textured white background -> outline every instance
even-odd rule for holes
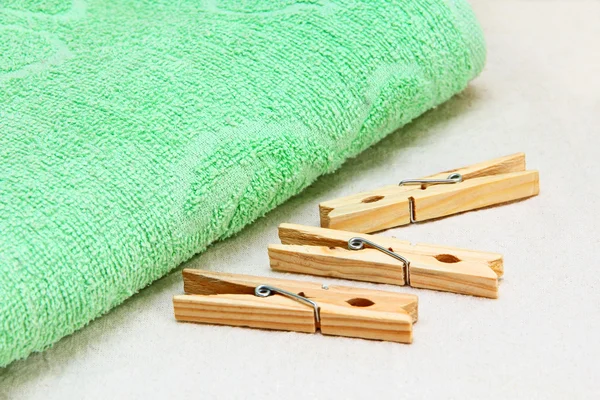
[[[541,170],[541,195],[526,201],[385,232],[407,240],[501,252],[505,257],[505,277],[500,286],[500,299],[491,300],[431,291],[342,281],[336,283],[415,293],[420,296],[420,320],[415,326],[413,345],[408,345],[315,335],[175,323],[170,296],[182,292],[180,269],[152,285],[116,309],[46,351],[0,369],[0,398],[78,399],[221,398],[479,398],[598,398],[600,394],[600,251],[600,219],[598,213],[600,175],[600,1],[491,1],[472,1],[489,43],[487,69],[466,91],[386,139],[252,225],[233,238],[217,244],[187,265],[191,267],[269,276],[266,244],[277,243],[276,228],[281,221],[318,225],[317,204],[323,200],[520,151],[527,152],[529,168]],[[326,280],[313,277],[293,276],[298,279]]]

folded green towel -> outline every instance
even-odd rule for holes
[[[355,155],[420,114],[462,90],[482,69],[486,52],[480,30],[465,0],[342,1],[292,0],[155,1],[63,0],[6,0],[0,6],[0,302],[0,366],[43,349],[106,312],[216,240],[227,237],[309,185],[322,173],[334,171],[345,159]]]

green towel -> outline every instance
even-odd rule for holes
[[[216,240],[227,237],[298,192],[399,127],[463,89],[483,68],[485,50],[481,31],[466,0],[339,1],[295,0],[147,0],[4,0],[0,5],[0,366],[43,349],[111,309]]]

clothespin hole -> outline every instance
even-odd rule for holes
[[[368,307],[374,305],[375,303],[368,299],[364,298],[352,298],[354,299],[347,300],[347,303],[355,307]]]
[[[441,254],[434,257],[440,262],[447,263],[456,263],[461,261],[459,258],[450,254]]]
[[[371,196],[366,198],[362,200],[362,203],[371,203],[376,202],[383,199],[386,196],[380,196],[374,195],[376,196]]]
[[[307,297],[304,292],[299,292],[298,295],[299,296],[303,297]]]

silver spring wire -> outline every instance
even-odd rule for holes
[[[312,306],[314,310],[315,320],[318,326],[320,323],[320,316],[319,307],[317,303],[307,298],[285,290],[271,286],[267,285],[260,285],[255,288],[254,294],[258,297],[266,297],[270,296],[275,293],[277,293]]]
[[[366,244],[402,262],[404,266],[403,268],[406,285],[410,285],[410,280],[409,271],[410,261],[406,258],[401,255],[379,245],[369,240],[359,237],[352,237],[348,242],[348,249],[353,250],[359,250],[363,249]]]

